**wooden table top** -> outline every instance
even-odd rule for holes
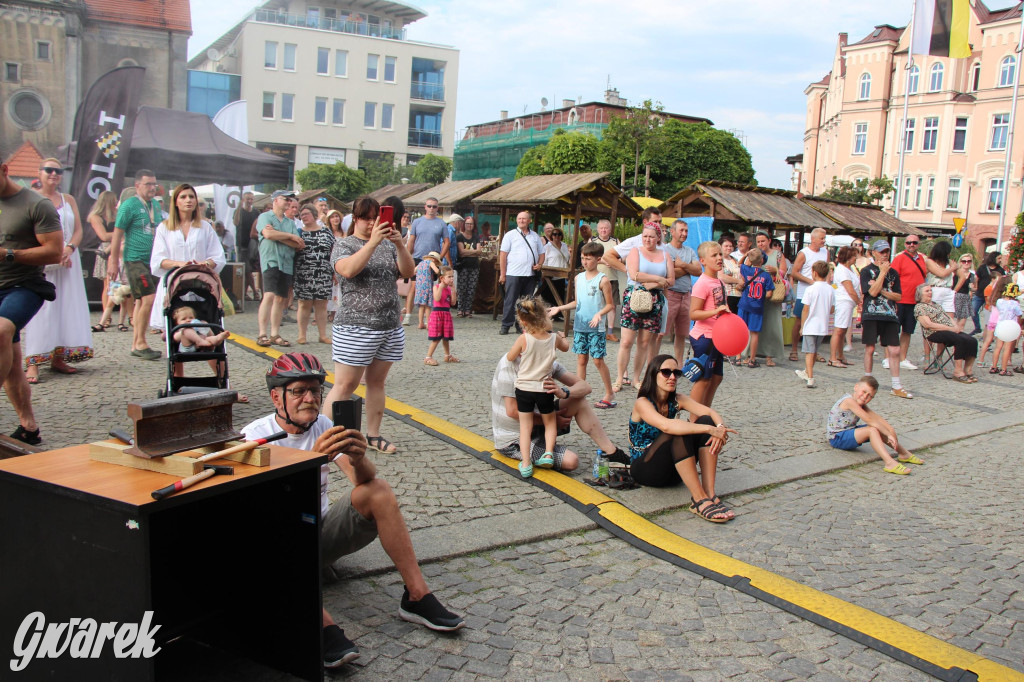
[[[75,446],[12,458],[0,461],[0,472],[6,472],[139,507],[157,502],[150,495],[154,491],[180,479],[171,475],[90,460],[88,444]],[[326,463],[327,459],[323,454],[273,445],[269,445],[271,453],[269,466],[258,467],[227,460],[212,460],[209,464],[229,465],[234,468],[234,475],[215,475],[171,496],[168,500],[189,495],[195,492],[313,460],[320,464]]]

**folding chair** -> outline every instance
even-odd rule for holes
[[[926,375],[941,373],[947,379],[951,379],[953,375],[951,371],[947,371],[947,366],[950,366],[954,361],[952,348],[943,344],[932,343],[935,352],[932,360],[922,372]]]

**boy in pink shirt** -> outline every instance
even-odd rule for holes
[[[698,249],[698,256],[704,271],[692,288],[690,306],[690,318],[694,325],[690,332],[690,340],[694,359],[705,355],[707,360],[703,374],[691,389],[690,398],[703,405],[710,407],[718,387],[724,378],[724,362],[722,354],[715,348],[712,339],[714,325],[721,313],[730,311],[727,304],[725,287],[717,276],[723,265],[723,257],[721,246],[715,241],[702,242]]]

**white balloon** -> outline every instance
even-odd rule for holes
[[[1022,330],[1020,325],[1015,320],[1004,320],[997,323],[994,334],[997,339],[1004,342],[1011,343],[1015,341],[1020,337]]]

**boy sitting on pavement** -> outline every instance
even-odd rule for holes
[[[608,366],[604,359],[606,354],[605,316],[614,309],[610,279],[597,269],[604,250],[600,244],[587,243],[582,246],[581,259],[584,270],[576,276],[574,286],[576,300],[549,309],[549,316],[553,317],[562,311],[575,309],[573,346],[571,351],[577,355],[577,375],[585,381],[588,359],[592,358],[605,387],[605,396],[594,404],[599,409],[608,409],[616,407]]]
[[[345,473],[352,485],[346,497],[331,505],[327,494],[329,465],[323,465],[321,472],[321,525],[322,563],[326,569],[337,559],[365,547],[377,537],[407,586],[400,603],[399,615],[403,620],[420,624],[437,631],[455,631],[465,626],[465,620],[445,608],[429,590],[419,567],[408,531],[392,489],[384,479],[377,477],[374,463],[366,455],[366,439],[359,430],[334,425],[330,419],[320,413],[325,371],[316,356],[299,352],[284,355],[276,359],[266,374],[266,380],[275,412],[245,426],[241,431],[248,440],[266,437],[283,430],[290,434],[278,443],[282,446],[325,454]],[[324,668],[336,668],[359,657],[359,650],[336,624],[326,610],[322,610]]]
[[[805,370],[794,370],[798,377],[805,381],[807,388],[815,388],[816,384],[812,374],[818,349],[828,332],[828,324],[834,301],[834,289],[825,281],[829,273],[829,264],[823,260],[813,263],[812,270],[813,283],[805,289],[801,301],[803,305],[801,315],[802,350],[805,355]]]
[[[869,375],[864,375],[855,385],[852,394],[848,393],[842,396],[832,407],[827,418],[827,432],[830,445],[834,448],[844,450],[853,450],[869,440],[872,447],[885,464],[884,472],[900,475],[907,475],[911,470],[902,463],[921,465],[924,461],[899,444],[895,430],[885,419],[866,406],[875,397],[879,385],[876,379]],[[897,453],[898,461],[894,459],[887,449],[887,445]],[[858,424],[862,420],[866,423]]]

